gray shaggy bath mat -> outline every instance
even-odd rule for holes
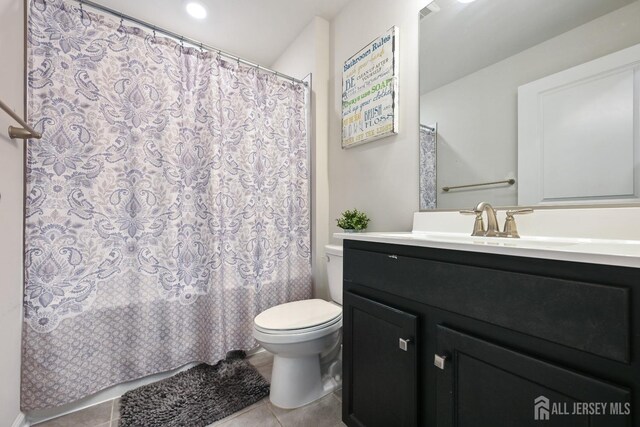
[[[124,394],[121,399],[121,427],[203,427],[242,409],[260,400],[269,394],[269,384],[245,358],[245,353],[241,351],[227,353],[227,358],[218,362],[214,365],[201,364],[167,379],[138,388]]]

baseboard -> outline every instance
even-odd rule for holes
[[[28,427],[29,425],[27,422],[26,417],[24,413],[20,412],[19,414],[13,423],[11,427]]]

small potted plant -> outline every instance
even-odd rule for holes
[[[347,210],[343,212],[341,218],[337,218],[337,226],[342,229],[346,232],[355,232],[364,231],[367,227],[370,220],[364,212],[361,212],[356,209],[351,210]]]

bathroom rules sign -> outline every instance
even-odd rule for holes
[[[374,40],[344,63],[342,89],[342,147],[347,148],[393,134],[397,133],[397,125],[398,67],[398,29],[394,26],[382,35]]]

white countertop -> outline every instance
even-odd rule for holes
[[[640,268],[640,240],[599,239],[585,238],[523,237],[519,239],[513,238],[474,237],[465,233],[415,232],[391,232],[335,233],[334,237],[338,239],[363,241],[464,251],[546,259]]]

